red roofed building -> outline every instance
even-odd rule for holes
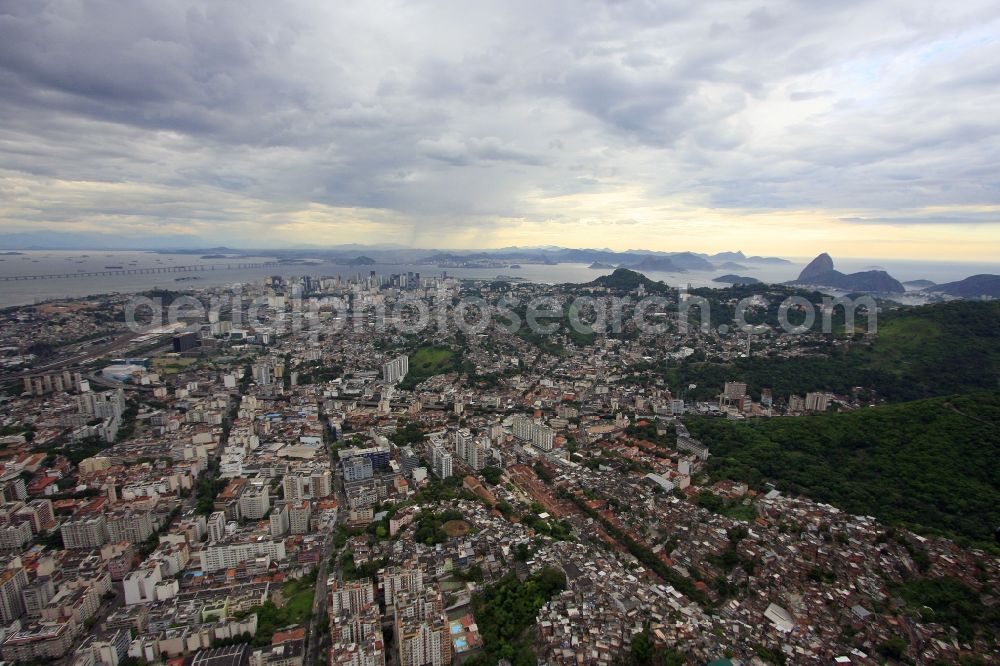
[[[45,496],[55,494],[59,492],[58,485],[58,479],[47,476],[44,476],[33,479],[27,488],[28,494],[32,496]]]

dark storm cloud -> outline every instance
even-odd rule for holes
[[[461,3],[193,2],[75,0],[19,2],[0,0],[0,191],[8,199],[0,223],[7,227],[99,217],[105,225],[197,221],[201,232],[320,205],[393,217],[416,229],[480,224],[499,218],[542,220],[560,216],[544,208],[546,200],[640,188],[654,208],[667,198],[695,207],[872,210],[865,220],[908,220],[905,211],[932,206],[983,206],[997,203],[1000,100],[996,17],[989,4],[746,2],[689,5],[648,2]],[[962,225],[964,215],[909,216]],[[56,187],[70,187],[72,197],[46,196]]]

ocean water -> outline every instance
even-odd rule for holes
[[[203,258],[198,255],[127,251],[25,251],[19,255],[0,255],[0,276],[62,274],[110,270],[118,266],[125,268],[161,268],[173,266],[216,265],[216,271],[54,278],[32,280],[0,281],[0,306],[23,305],[52,299],[110,293],[129,293],[156,288],[183,290],[257,282],[271,275],[294,276],[366,276],[371,269],[383,275],[413,271],[424,277],[439,276],[445,271],[449,276],[488,279],[500,275],[517,276],[527,281],[543,283],[577,283],[588,282],[611,271],[590,269],[588,264],[569,263],[553,265],[521,264],[521,268],[441,268],[434,265],[379,264],[369,267],[346,266],[318,260],[312,265],[290,264],[264,268],[221,270],[225,263],[274,262],[274,257]],[[846,273],[877,268],[884,269],[900,281],[926,279],[939,283],[959,280],[971,275],[985,273],[1000,274],[1000,263],[979,263],[858,259],[835,260],[837,269]],[[728,272],[754,277],[766,282],[784,282],[795,278],[811,258],[790,258],[792,265],[743,264],[747,269],[680,273],[646,272],[649,278],[663,281],[672,286],[721,287],[711,279]]]

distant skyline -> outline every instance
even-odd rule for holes
[[[410,247],[456,249],[531,246],[721,252],[807,258],[825,250],[835,257],[996,261],[1000,240],[1000,18],[991,2],[741,2],[682,5],[607,2],[375,3],[309,1],[236,3],[60,1],[0,2],[0,237],[24,233],[93,234],[146,239],[152,248],[184,236],[193,246],[274,247],[393,243]]]

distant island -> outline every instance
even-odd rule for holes
[[[748,276],[741,276],[733,274],[727,274],[715,278],[711,281],[715,282],[734,285],[755,284],[761,283],[760,279]]]
[[[205,254],[207,255],[203,255],[199,258],[204,259],[220,259],[227,258],[227,255],[219,254]]]
[[[14,251],[3,251],[5,252],[0,252],[0,256],[20,256],[24,254],[25,253]]]
[[[352,266],[367,266],[376,264],[376,262],[373,258],[363,255],[347,261],[347,265]]]
[[[597,261],[594,261],[589,267],[590,269],[601,270],[612,270],[616,267],[613,265]]]
[[[747,270],[747,267],[741,264],[732,261],[728,261],[723,263],[716,266],[717,269],[726,270]]]

